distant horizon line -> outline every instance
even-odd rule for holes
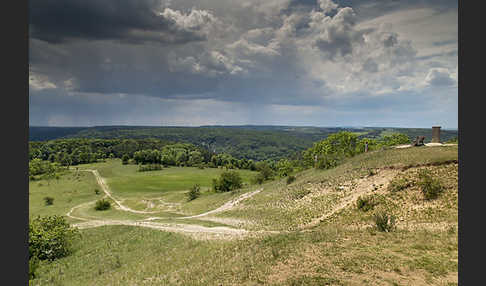
[[[54,128],[85,128],[108,127],[147,127],[151,128],[164,127],[194,128],[209,127],[273,127],[301,127],[324,128],[387,128],[420,129],[424,129],[431,128],[434,126],[441,126],[439,125],[435,125],[428,127],[408,127],[386,126],[357,126],[347,125],[325,126],[301,125],[283,125],[261,124],[262,125],[254,124],[228,125],[220,125],[222,124],[210,125],[189,126],[179,125],[126,125],[117,124],[113,125],[103,125],[81,126],[56,126],[34,125],[29,125],[29,127]],[[441,129],[446,130],[458,130],[458,127],[453,128],[447,127],[441,127]]]

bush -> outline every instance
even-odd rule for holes
[[[392,146],[404,144],[409,144],[410,142],[410,140],[407,135],[400,133],[394,133],[392,134],[383,136],[379,142],[380,145],[385,146]]]
[[[257,169],[258,170],[260,175],[263,179],[263,181],[269,180],[273,179],[274,173],[274,172],[271,167],[267,162],[259,162],[259,166],[258,164]]]
[[[396,219],[397,218],[393,215],[389,215],[385,212],[384,211],[380,211],[376,213],[375,213],[373,217],[376,226],[379,231],[385,232],[389,232],[395,229]]]
[[[296,180],[296,177],[292,175],[291,175],[287,177],[286,182],[288,184],[290,184]]]
[[[443,143],[449,144],[451,143],[455,144],[458,144],[458,138],[457,136],[455,137],[450,139]]]
[[[425,199],[429,200],[437,198],[442,191],[443,189],[439,179],[435,178],[433,178],[429,170],[424,169],[419,172],[419,180],[418,184]]]
[[[111,207],[111,203],[107,200],[103,199],[96,201],[95,208],[95,210],[101,211],[102,210],[106,210],[110,208]]]
[[[338,155],[332,154],[328,154],[330,155],[325,155],[322,157],[318,158],[316,168],[321,169],[328,169],[336,167],[339,163],[341,159]]]
[[[71,227],[62,216],[54,215],[55,216],[39,217],[29,220],[29,266],[31,267],[30,272],[35,271],[35,267],[37,266],[35,259],[44,260],[52,260],[66,256],[71,253],[72,240],[80,233],[76,229]]]
[[[187,194],[188,197],[188,201],[191,201],[199,197],[200,195],[200,186],[197,184],[193,186]]]
[[[264,175],[260,172],[256,174],[251,180],[252,183],[255,184],[262,184],[265,180]]]
[[[35,279],[36,275],[35,273],[39,265],[39,260],[38,258],[34,256],[35,257],[30,257],[29,262],[29,280]]]
[[[51,205],[53,205],[54,198],[50,197],[46,196],[48,197],[45,197],[43,198],[45,202],[45,204],[46,206]]]
[[[125,153],[122,157],[122,164],[125,165],[129,163],[129,161],[130,157],[126,154]]]
[[[300,188],[295,189],[290,192],[290,198],[294,200],[297,200],[301,199],[311,193],[311,190],[302,187]]]
[[[139,167],[138,171],[140,172],[149,171],[162,170],[162,166],[159,164],[149,164],[147,165],[139,165]]]
[[[366,212],[373,209],[378,203],[374,198],[373,196],[367,196],[363,197],[358,197],[357,201],[356,202],[357,209]]]
[[[406,178],[394,178],[389,184],[387,188],[389,192],[396,192],[401,191],[413,185],[413,183]]]
[[[221,174],[219,179],[213,179],[213,189],[218,192],[225,192],[232,191],[234,190],[242,187],[242,180],[238,172],[234,171],[226,171]]]

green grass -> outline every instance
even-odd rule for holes
[[[296,175],[296,181],[288,187],[283,179],[270,182],[263,185],[264,191],[247,200],[243,201],[241,207],[218,215],[219,216],[242,218],[255,222],[253,229],[261,228],[269,230],[291,230],[302,224],[310,222],[313,218],[317,218],[334,204],[342,196],[338,191],[325,196],[315,197],[309,200],[298,199],[315,187],[334,187],[350,180],[360,178],[369,174],[369,170],[393,166],[398,167],[445,162],[457,159],[457,146],[449,147],[433,147],[398,149],[393,149],[364,153],[348,159],[335,168],[326,170],[308,169]],[[457,220],[453,213],[454,207],[445,215],[452,220]],[[457,178],[457,172],[452,174],[444,174],[445,177]],[[446,208],[439,210],[433,209],[437,212],[447,212]],[[447,196],[453,196],[450,192]],[[396,209],[400,206],[395,204]],[[391,205],[393,200],[389,199]],[[368,214],[359,216],[367,216]]]
[[[233,241],[197,241],[183,235],[141,228],[120,226],[101,227],[82,231],[82,239],[76,242],[74,252],[71,256],[52,262],[42,262],[38,270],[39,274],[33,285],[249,285],[302,285],[301,282],[314,283],[305,285],[322,285],[318,283],[326,281],[349,285],[375,285],[383,280],[381,275],[396,272],[408,273],[386,279],[401,285],[414,285],[418,276],[434,284],[449,273],[457,272],[457,236],[444,232],[418,232],[400,231],[389,233],[374,233],[346,230],[335,225],[318,227],[314,232],[281,234],[264,237]],[[351,283],[365,279],[369,283]]]
[[[373,211],[365,212],[357,210],[355,203],[307,232],[292,231],[299,225],[321,215],[346,194],[335,192],[310,198],[317,188],[334,187],[348,180],[368,176],[370,169],[444,162],[457,159],[457,147],[420,148],[393,149],[359,155],[330,170],[309,170],[296,174],[296,181],[287,186],[284,178],[245,188],[235,193],[214,193],[208,190],[208,185],[201,184],[201,197],[190,202],[186,202],[185,189],[175,182],[160,183],[150,176],[156,172],[136,172],[134,166],[123,166],[115,160],[90,166],[100,170],[116,196],[126,199],[123,203],[143,210],[147,205],[136,200],[137,196],[150,200],[162,199],[166,203],[178,204],[177,212],[194,214],[213,209],[239,194],[263,187],[262,192],[240,203],[238,207],[216,216],[246,219],[255,223],[247,229],[291,230],[285,233],[227,241],[221,240],[200,241],[181,234],[129,226],[107,226],[82,230],[82,239],[75,242],[74,254],[53,262],[41,262],[33,285],[324,285],[328,283],[332,285],[445,285],[457,283],[458,249],[457,220],[457,164],[429,167],[433,176],[441,179],[444,190],[434,201],[425,201],[417,186],[413,184],[393,193],[383,188],[382,193],[374,195],[379,208],[385,208],[410,223],[447,223],[453,227],[443,230],[416,230],[398,229],[389,233],[379,232],[369,227],[355,229],[351,226],[371,224]],[[57,195],[39,191],[36,205],[31,203],[37,213],[50,209],[65,212],[70,208],[58,203]],[[97,213],[92,205],[78,210],[75,214],[117,219],[139,219],[147,216],[127,213],[113,209]],[[166,210],[153,216],[173,216],[155,222],[197,224],[210,227],[224,224],[195,219],[183,220],[174,219],[180,214]],[[87,176],[75,185],[83,182],[85,197],[77,198],[79,202],[94,201],[103,195],[94,195],[95,184],[93,174],[80,172]],[[159,177],[171,181],[170,170],[184,174],[189,187],[203,174],[188,175],[192,169],[170,168],[159,172]],[[409,169],[400,173],[413,182],[419,170]],[[48,195],[55,198],[54,205],[45,207],[41,198]],[[123,182],[134,187],[133,191],[116,189]],[[60,194],[63,188],[60,183],[56,188]],[[198,170],[211,174],[217,170]],[[123,177],[130,177],[135,182],[130,182]]]
[[[139,166],[135,165],[122,165],[120,160],[107,160],[107,162],[88,165],[80,165],[80,168],[96,168],[109,185],[114,194],[125,195],[151,195],[155,194],[159,195],[163,193],[174,191],[189,190],[193,185],[198,184],[203,188],[208,188],[212,186],[212,179],[218,177],[225,170],[216,168],[210,168],[200,169],[196,167],[169,167],[159,171],[143,172],[137,172]],[[257,172],[246,170],[236,170],[241,176],[244,183],[249,183],[251,178]]]
[[[59,180],[52,180],[48,182],[45,180],[33,181],[29,181],[29,216],[42,216],[58,214],[59,215],[64,215],[73,207],[79,204],[100,199],[103,195],[95,195],[95,189],[99,188],[94,176],[92,173],[84,172],[76,172],[72,170],[64,171]],[[43,198],[47,196],[53,197],[54,201],[52,205],[46,206]]]

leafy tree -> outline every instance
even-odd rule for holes
[[[278,161],[276,165],[277,171],[280,177],[282,177],[289,176],[293,171],[293,167],[292,162],[287,159],[282,159]]]
[[[130,157],[126,154],[125,153],[122,157],[122,164],[124,165],[128,164]]]
[[[268,162],[264,161],[265,162],[258,162],[256,168],[259,172],[264,181],[268,180],[273,179],[274,173],[273,169],[272,169],[270,164]]]
[[[392,134],[383,136],[380,141],[380,144],[384,146],[393,146],[403,144],[409,144],[410,142],[410,140],[408,136],[404,134],[400,133],[394,133]]]
[[[242,179],[237,171],[226,171],[221,174],[219,179],[213,179],[213,189],[218,192],[225,192],[232,191],[234,190],[242,187]]]
[[[355,134],[346,131],[342,131],[330,135],[324,140],[314,143],[313,147],[310,148],[304,152],[303,157],[307,165],[313,165],[318,168],[325,168],[325,169],[334,167],[344,158],[353,156],[356,154],[357,138]]]
[[[189,160],[188,164],[191,166],[196,166],[200,165],[203,161],[203,158],[201,152],[197,151],[192,151],[189,155]]]

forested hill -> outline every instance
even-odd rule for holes
[[[168,141],[190,143],[207,148],[215,153],[227,153],[237,158],[243,158],[257,160],[271,159],[276,160],[296,154],[312,146],[313,143],[324,139],[330,134],[345,130],[355,133],[361,137],[375,138],[395,132],[404,133],[412,139],[419,135],[426,136],[426,142],[430,142],[431,134],[431,129],[387,128],[358,128],[322,127],[271,126],[247,125],[243,126],[212,126],[190,127],[164,127],[142,126],[106,126],[84,127],[38,127],[30,126],[29,131],[29,141],[42,141],[60,138],[88,138],[121,139],[133,138],[137,139],[148,138],[156,138]],[[442,142],[457,137],[457,131],[442,130],[441,135]]]

